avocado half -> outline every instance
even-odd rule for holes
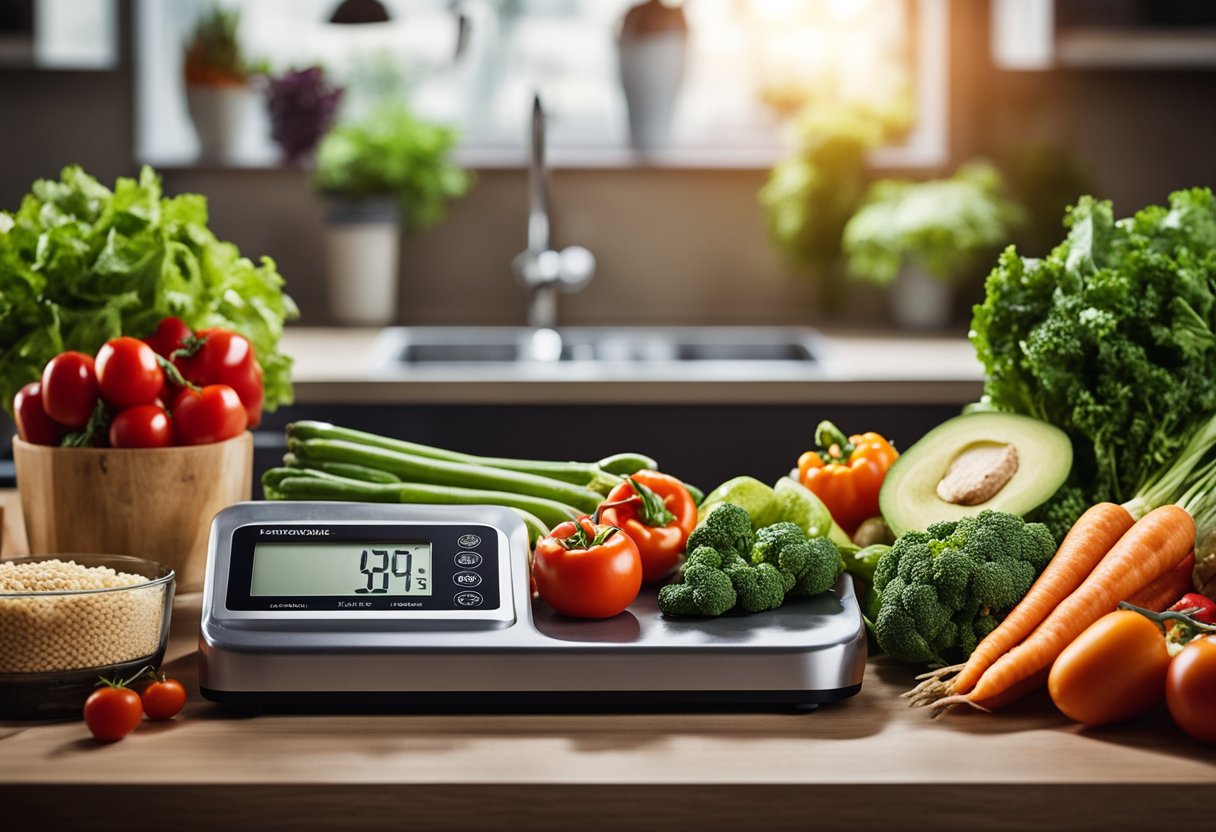
[[[1072,466],[1072,445],[1066,434],[1054,426],[1026,416],[988,411],[958,416],[939,425],[900,455],[887,473],[880,492],[880,509],[892,532],[898,535],[910,530],[924,530],[932,523],[954,519],[991,509],[1023,516],[1049,499],[1066,480]],[[1017,450],[1017,469],[999,491],[983,502],[973,505],[961,505],[949,502],[938,495],[937,487],[953,464],[964,452],[977,447],[1011,445]]]

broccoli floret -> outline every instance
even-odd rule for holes
[[[723,614],[735,606],[737,598],[735,589],[729,577],[721,570],[702,562],[687,566],[684,572],[684,583],[666,585],[660,590],[658,598],[660,610],[667,615],[692,615],[715,616]],[[703,547],[697,552],[715,554],[713,550]],[[709,559],[703,555],[703,561]]]
[[[910,532],[900,537],[879,562],[875,572],[874,588],[879,594],[879,607],[874,629],[880,647],[893,656],[911,662],[943,662],[943,652],[958,650],[965,656],[1025,594],[1055,552],[1055,540],[1043,524],[1027,523],[1015,515],[988,510],[958,520],[932,524],[926,532]]]
[[[833,585],[843,568],[843,561],[835,545],[826,537],[808,539],[799,527],[791,523],[781,522],[758,531],[751,555],[752,563],[774,566],[781,573],[785,592],[797,596],[811,596],[825,591]]]
[[[746,612],[753,613],[776,608],[782,604],[786,593],[782,574],[772,565],[765,563],[753,566],[741,560],[726,569],[724,574],[728,577],[737,595],[740,607]]]
[[[750,553],[754,537],[750,515],[744,509],[729,503],[724,503],[717,506],[707,514],[704,520],[691,534],[687,542],[687,551],[693,551],[702,546],[707,546],[725,555],[733,553],[746,558]]]

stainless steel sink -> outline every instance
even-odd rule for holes
[[[556,330],[521,327],[399,327],[383,330],[375,348],[376,369],[385,374],[490,373],[534,377],[553,373],[564,377],[586,373],[617,375],[679,374],[706,377],[802,374],[822,369],[827,357],[821,336],[813,329],[801,327],[568,327]]]

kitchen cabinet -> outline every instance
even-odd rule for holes
[[[1163,815],[1203,818],[1202,796],[1216,777],[1216,749],[1189,741],[1162,711],[1124,725],[1088,731],[1066,721],[1041,693],[997,716],[954,712],[934,722],[898,697],[913,682],[911,669],[872,657],[860,695],[810,714],[685,712],[681,713],[279,713],[254,715],[223,710],[197,696],[194,652],[200,608],[198,595],[177,600],[166,669],[192,689],[186,711],[172,723],[146,724],[118,744],[97,745],[80,722],[50,724],[0,723],[0,804],[6,824],[55,829],[86,822],[93,829],[129,827],[149,819],[175,829],[548,829],[921,829],[945,826],[992,829],[1155,828]],[[0,505],[16,505],[10,492],[0,494]]]

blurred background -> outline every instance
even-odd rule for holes
[[[577,243],[595,253],[596,280],[561,301],[565,324],[785,324],[962,332],[996,252],[1012,241],[1025,253],[1043,253],[1061,239],[1064,207],[1086,192],[1114,200],[1117,215],[1166,199],[1170,190],[1216,182],[1216,3],[1194,0],[654,0],[224,0],[6,0],[0,11],[0,208],[14,210],[34,180],[77,162],[104,182],[153,164],[170,193],[197,191],[210,198],[212,229],[250,256],[273,256],[302,312],[299,323],[523,324],[528,303],[509,266],[527,240],[529,131],[536,93],[545,110],[552,246]],[[405,232],[392,256],[399,292],[377,321],[348,315],[330,301],[326,228],[360,211],[353,200],[386,193]],[[890,299],[909,281],[931,308],[905,320]]]
[[[0,207],[14,210],[32,181],[76,162],[105,182],[151,163],[162,173],[166,192],[198,191],[210,198],[213,230],[248,254],[274,257],[308,325],[340,324],[325,288],[327,198],[348,182],[320,182],[315,146],[331,124],[368,124],[399,102],[413,125],[444,125],[446,145],[418,162],[409,185],[427,215],[407,215],[398,255],[400,290],[385,322],[408,324],[524,324],[528,304],[509,267],[527,236],[529,121],[534,91],[545,101],[553,247],[576,241],[597,255],[596,281],[561,301],[563,324],[799,324],[870,327],[895,325],[887,298],[910,262],[946,286],[947,317],[927,326],[966,331],[967,310],[997,249],[1012,241],[1025,251],[1045,251],[1062,237],[1063,208],[1084,191],[1114,200],[1117,214],[1163,200],[1171,190],[1216,181],[1216,5],[1199,0],[687,0],[684,4],[619,0],[227,0],[222,4],[161,0],[8,0],[0,10]],[[377,150],[354,136],[343,151],[409,155],[436,136],[387,137]],[[226,101],[199,102],[210,87]]]

